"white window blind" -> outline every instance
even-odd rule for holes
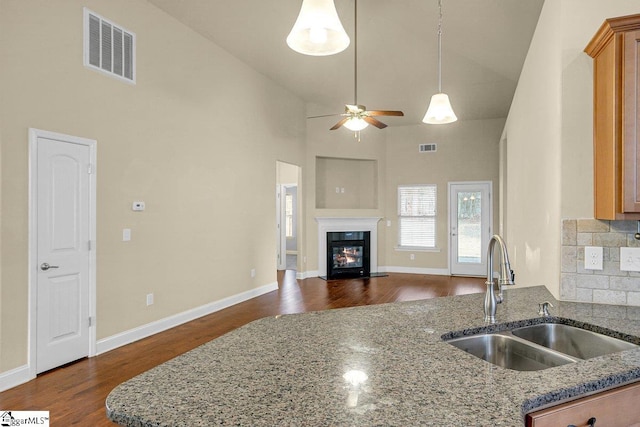
[[[436,235],[435,231],[436,225],[436,185],[416,185],[414,186],[398,186],[398,193],[399,238],[399,246],[409,248],[435,248]]]

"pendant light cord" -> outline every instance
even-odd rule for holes
[[[439,11],[438,32],[438,93],[442,93],[442,58],[441,60],[442,53],[442,49],[441,47],[442,43],[441,38],[442,40],[442,0],[438,0]]]

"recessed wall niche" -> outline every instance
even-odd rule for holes
[[[316,157],[316,208],[323,209],[378,209],[378,172],[376,160],[321,157]]]

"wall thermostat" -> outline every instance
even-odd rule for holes
[[[132,210],[135,211],[144,211],[145,209],[145,202],[143,201],[134,201],[132,205]]]

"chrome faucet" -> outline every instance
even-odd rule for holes
[[[484,320],[488,323],[495,323],[497,304],[501,303],[503,299],[502,288],[503,285],[514,285],[514,273],[511,269],[505,241],[497,234],[492,236],[489,242],[487,256],[487,278],[485,283],[487,287],[484,304]],[[499,245],[501,257],[499,277],[497,281],[498,289],[498,293],[495,292],[495,285],[493,277],[493,261],[494,251],[496,243]]]

